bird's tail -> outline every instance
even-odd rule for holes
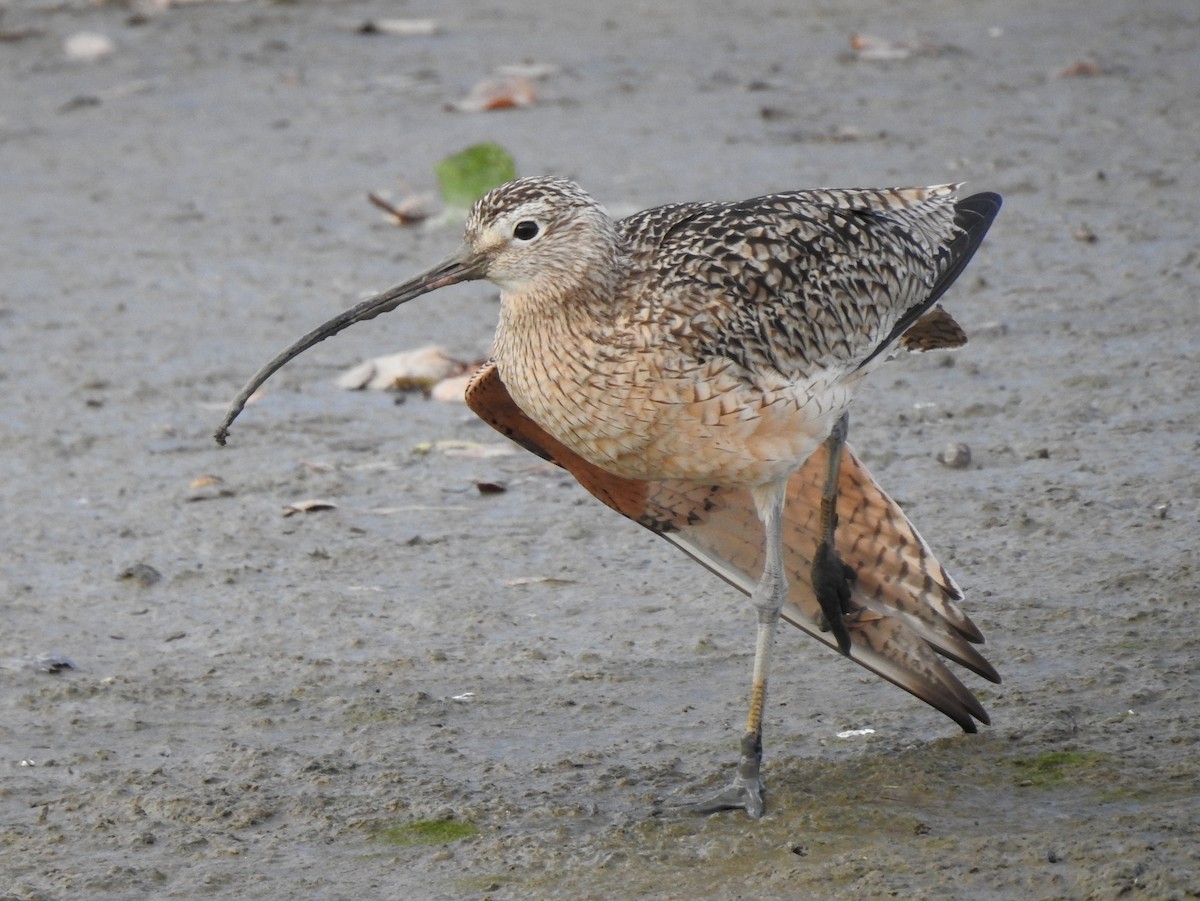
[[[950,716],[967,732],[976,732],[975,721],[989,723],[985,709],[940,659],[946,657],[992,681],[1000,681],[995,670],[973,645],[983,642],[982,634],[957,606],[963,594],[893,499],[881,488],[848,446],[843,449],[838,490],[837,555],[856,571],[847,623],[852,642],[850,658]],[[568,470],[594,497],[669,541],[747,595],[753,591],[764,562],[762,525],[748,489],[700,485],[675,481],[643,481],[620,478],[585,461],[530,420],[512,400],[492,363],[481,368],[467,389],[467,403],[480,418],[530,451]],[[834,635],[824,629],[821,611],[811,585],[812,556],[821,538],[820,502],[829,451],[823,445],[789,481],[784,527],[784,543],[790,595],[782,615],[787,621],[835,649]]]

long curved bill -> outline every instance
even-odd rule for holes
[[[360,303],[310,332],[273,358],[250,379],[234,399],[214,437],[218,444],[224,446],[231,426],[243,409],[250,396],[273,374],[298,355],[316,344],[358,322],[372,319],[424,294],[460,282],[484,277],[484,261],[464,247],[457,253],[431,269],[400,285],[366,300]]]

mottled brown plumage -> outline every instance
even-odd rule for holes
[[[750,595],[758,620],[754,675],[738,774],[729,789],[684,809],[707,811],[737,806],[758,817],[764,809],[760,772],[762,714],[775,629],[780,615],[943,711],[970,732],[987,714],[940,661],[939,653],[992,680],[997,674],[972,646],[983,638],[956,605],[962,595],[905,517],[845,445],[847,407],[863,378],[898,348],[918,350],[961,346],[967,338],[947,312],[934,305],[970,260],[1001,204],[996,194],[957,199],[955,186],[875,190],[813,190],[770,195],[736,203],[690,203],[654,208],[616,222],[576,184],[559,178],[526,178],[501,186],[481,199],[469,213],[461,251],[421,276],[359,305],[307,335],[264,367],[241,392],[216,437],[220,442],[251,392],[290,358],[338,331],[450,283],[486,277],[503,292],[493,360],[467,392],[471,409],[525,446],[567,468],[595,496],[673,543]]]
[[[733,204],[697,203],[655,208],[616,222],[569,181],[525,178],[495,191],[477,205],[466,225],[466,243],[492,255],[485,275],[505,291],[494,353],[502,378],[521,407],[550,433],[592,462],[627,477],[713,480],[725,484],[763,484],[789,474],[823,441],[845,409],[867,368],[862,366],[901,320],[934,293],[956,259],[952,251],[960,234],[952,187],[882,191],[815,191],[773,195]],[[536,223],[539,234],[519,244],[509,234],[519,221]]]
[[[846,445],[839,472],[837,554],[857,571],[847,623],[853,644],[852,659],[951,717],[967,732],[976,732],[975,720],[989,722],[983,707],[940,660],[938,653],[995,682],[1000,676],[972,645],[983,642],[982,634],[957,605],[962,592],[900,509]],[[764,563],[758,515],[748,489],[666,480],[625,480],[583,460],[530,420],[509,395],[493,363],[488,363],[473,377],[466,394],[467,403],[484,421],[522,446],[570,472],[593,496],[681,549],[744,593],[750,594]],[[826,450],[822,445],[789,480],[784,530],[790,590],[782,618],[833,648],[837,644],[822,626],[822,615],[811,585],[812,549],[820,539],[819,516],[821,480],[826,468]]]

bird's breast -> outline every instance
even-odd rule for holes
[[[722,356],[699,360],[665,336],[650,341],[645,334],[564,327],[554,329],[543,319],[540,337],[528,329],[501,328],[497,333],[496,361],[502,380],[521,409],[556,438],[589,461],[615,474],[634,479],[677,479],[727,485],[764,483],[794,472],[823,441],[852,398],[853,383],[830,371],[792,380],[779,374],[752,373]]]

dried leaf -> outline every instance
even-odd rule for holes
[[[871,61],[881,61],[904,60],[914,56],[937,56],[958,51],[955,47],[916,37],[910,40],[895,40],[854,32],[849,39],[853,59]]]
[[[57,674],[66,669],[78,669],[77,665],[68,658],[60,654],[52,652],[41,652],[33,659],[33,666],[37,671],[50,674]]]
[[[410,225],[423,221],[430,215],[429,206],[429,197],[425,195],[411,196],[394,205],[384,198],[373,192],[368,194],[368,200],[374,205],[388,213],[393,223],[400,226]]]
[[[1102,75],[1106,74],[1106,70],[1098,64],[1092,61],[1086,60],[1079,60],[1068,66],[1057,73],[1057,77],[1089,77]]]
[[[379,357],[364,362],[346,371],[336,379],[335,385],[347,390],[418,390],[427,393],[439,382],[448,377],[462,373],[467,364],[452,357],[436,345]]]
[[[532,79],[523,75],[493,75],[474,85],[465,98],[447,105],[448,110],[462,112],[477,112],[516,108],[531,105],[536,99],[536,91]]]
[[[437,451],[451,457],[475,459],[486,459],[513,455],[517,452],[514,444],[485,444],[460,440],[450,439],[422,443],[414,446],[413,452],[419,454],[427,454],[433,451]]]
[[[506,581],[504,584],[507,587],[522,587],[535,584],[562,585],[574,584],[575,580],[552,577],[522,577]]]
[[[474,371],[444,379],[435,384],[430,391],[429,395],[432,400],[443,402],[449,402],[464,403],[466,388],[474,375]]]
[[[189,502],[201,501],[233,496],[234,492],[226,486],[223,479],[216,475],[206,474],[192,479],[189,485],[189,490],[185,498]]]
[[[501,65],[496,70],[496,74],[500,76],[521,77],[536,80],[540,80],[557,74],[562,70],[559,66],[549,63],[539,63],[527,61],[522,63]]]
[[[430,19],[400,18],[367,20],[356,29],[358,34],[374,35],[378,34],[398,36],[427,36],[436,34],[440,29],[436,20]]]
[[[476,481],[475,485],[480,494],[485,495],[499,494],[507,492],[507,487],[505,483],[501,482]]]
[[[315,499],[310,499],[296,502],[288,505],[283,508],[283,516],[288,517],[300,513],[305,513],[336,509],[337,505],[331,501]]]

